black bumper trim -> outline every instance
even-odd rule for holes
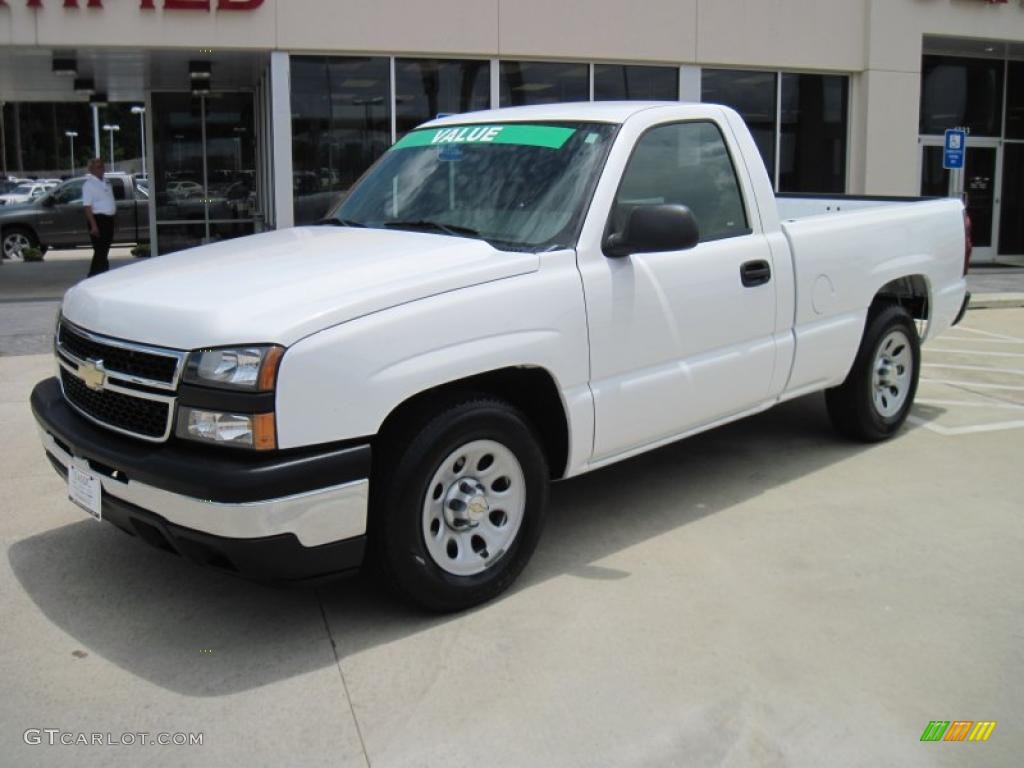
[[[45,430],[79,456],[126,475],[129,479],[190,497],[225,503],[261,501],[312,491],[368,478],[370,474],[371,448],[369,444],[332,446],[264,454],[187,445],[174,441],[156,444],[133,439],[92,424],[77,413],[63,400],[57,379],[51,378],[38,383],[30,396],[34,417]]]
[[[971,298],[970,292],[966,292],[962,305],[954,321],[953,320],[952,326],[956,326],[960,323],[968,309]]]

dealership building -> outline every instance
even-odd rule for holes
[[[83,158],[98,152],[125,170],[148,173],[150,237],[157,252],[318,220],[386,148],[415,126],[437,115],[510,105],[617,99],[706,101],[731,105],[746,118],[779,192],[878,195],[945,195],[951,191],[949,172],[943,169],[943,132],[956,126],[968,129],[964,183],[973,224],[976,262],[1024,255],[1024,1],[1011,0],[645,0],[631,4],[606,0],[373,0],[0,0],[0,135],[4,176],[82,173]]]

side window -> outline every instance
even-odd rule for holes
[[[112,191],[115,201],[121,201],[126,198],[124,182],[120,179],[108,180],[108,182]]]
[[[641,137],[626,168],[617,194],[612,216],[612,231],[621,231],[632,208],[646,204],[681,204],[690,208],[698,223],[701,242],[750,233],[735,171],[725,143],[717,126],[709,122],[688,122],[655,127]]]
[[[76,181],[64,185],[53,194],[57,203],[64,204],[68,204],[76,201],[80,202],[82,197],[82,192],[84,181]]]

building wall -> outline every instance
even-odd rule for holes
[[[980,0],[641,0],[433,0],[426,2],[395,0],[268,0],[252,11],[141,10],[135,0],[109,0],[103,9],[65,8],[62,0],[44,0],[42,9],[27,9],[25,0],[0,0],[0,45],[53,47],[160,47],[407,54],[645,62],[849,73],[851,77],[850,192],[914,194],[918,184],[917,128],[923,35],[944,35],[1024,42],[1024,7],[1016,1],[997,5]]]

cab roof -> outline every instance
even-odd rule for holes
[[[587,102],[561,103],[504,108],[456,114],[432,120],[422,124],[419,128],[490,122],[540,122],[563,121],[599,122],[620,124],[639,112],[657,108],[704,107],[708,105],[674,101],[599,101]]]

